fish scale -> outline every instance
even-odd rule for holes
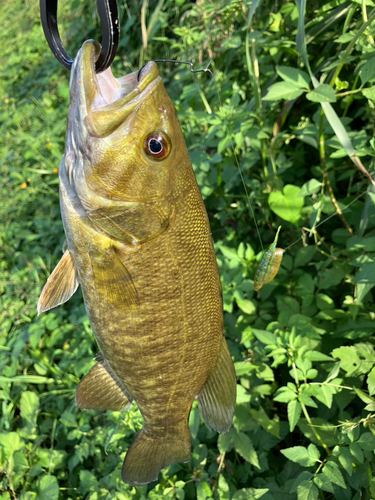
[[[224,336],[221,288],[207,215],[186,149],[174,108],[164,88],[155,63],[147,63],[138,82],[137,72],[115,80],[110,69],[95,75],[94,65],[98,47],[94,42],[86,42],[73,63],[70,87],[71,102],[69,112],[66,147],[59,174],[61,211],[67,240],[67,249],[62,260],[50,277],[39,300],[39,313],[67,301],[80,283],[88,316],[100,351],[97,363],[81,381],[76,392],[76,402],[79,408],[109,410],[125,407],[134,400],[144,419],[143,428],[127,451],[122,470],[123,481],[133,485],[141,485],[157,479],[159,471],[171,463],[190,460],[191,446],[188,420],[193,400],[198,398],[198,407],[206,423],[219,432],[226,433],[230,428],[235,408],[236,382],[234,368]],[[157,160],[149,148],[150,138],[157,143]]]

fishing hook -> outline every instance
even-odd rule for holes
[[[102,72],[110,66],[116,54],[119,38],[119,26],[117,4],[116,0],[97,0],[97,8],[101,23],[102,37],[102,47],[100,55],[96,62],[95,68],[97,73]],[[41,21],[45,37],[54,56],[65,68],[71,70],[73,62],[63,47],[57,25],[57,6],[58,0],[40,0],[40,11]]]
[[[158,60],[154,60],[154,62],[168,62],[173,63],[190,65],[190,71],[193,73],[206,72],[210,72],[208,73],[212,74],[212,72],[209,68],[210,65],[212,61],[211,61],[207,64],[206,68],[199,70],[194,70],[193,67],[193,63],[191,62],[182,61],[166,59],[156,59]],[[146,65],[148,63],[145,63],[138,72],[137,79],[139,82],[139,78],[142,70]]]

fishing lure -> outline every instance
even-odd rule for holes
[[[254,279],[254,290],[256,291],[260,290],[263,285],[273,280],[277,273],[280,267],[282,259],[283,254],[285,250],[280,248],[276,248],[278,237],[281,227],[279,225],[275,238],[273,242],[263,256],[258,266]]]

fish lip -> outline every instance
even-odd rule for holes
[[[100,73],[96,73],[95,68],[96,61],[99,56],[101,48],[100,44],[92,40],[88,40],[82,45],[80,72],[83,85],[81,87],[85,95],[87,113],[94,111],[110,111],[126,105],[131,105],[132,101],[140,94],[148,90],[153,82],[158,78],[159,74],[157,65],[152,60],[143,67],[141,72],[138,70],[118,78],[113,77],[111,67]]]

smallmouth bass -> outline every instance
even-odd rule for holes
[[[185,462],[190,459],[191,447],[188,419],[193,400],[197,398],[200,412],[206,423],[218,432],[225,433],[230,429],[235,408],[236,382],[234,368],[223,333],[223,320],[221,288],[207,214],[193,172],[177,117],[154,62],[150,62],[140,71],[115,79],[110,68],[100,74],[95,74],[95,60],[100,50],[98,43],[90,41],[84,43],[73,64],[70,85],[70,101],[65,151],[59,170],[61,211],[68,248],[45,285],[38,303],[38,313],[66,302],[81,284],[86,309],[100,352],[97,363],[79,383],[76,393],[77,406],[84,409],[119,410],[136,401],[144,420],[143,427],[129,448],[122,469],[123,480],[132,485],[142,485],[157,479],[160,470],[174,462]]]

